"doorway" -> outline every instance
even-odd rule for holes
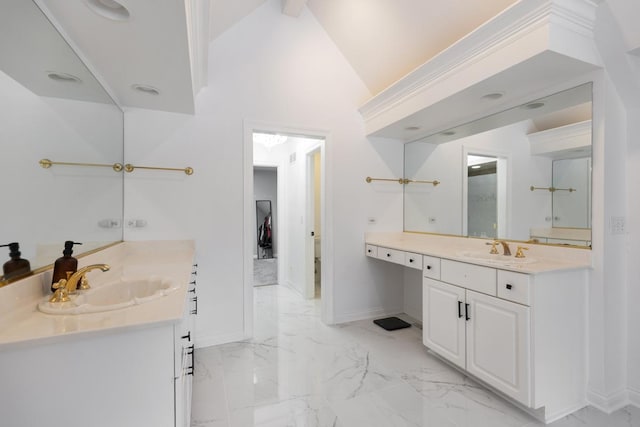
[[[331,264],[324,262],[325,247],[328,239],[322,234],[327,219],[325,213],[325,176],[326,134],[315,131],[296,130],[284,127],[277,127],[261,124],[245,123],[245,260],[245,336],[250,337],[253,333],[253,280],[251,268],[255,260],[264,255],[270,260],[269,248],[263,252],[258,240],[261,230],[257,221],[255,181],[252,177],[254,167],[263,169],[270,167],[277,171],[277,191],[275,196],[260,198],[272,201],[271,218],[272,235],[275,240],[272,244],[273,257],[277,264],[277,284],[293,289],[303,299],[318,299],[323,321],[330,324],[331,290],[325,279],[331,275],[324,273]],[[264,225],[265,218],[261,214],[260,222]],[[247,230],[252,231],[249,238]],[[252,198],[246,197],[248,192]]]

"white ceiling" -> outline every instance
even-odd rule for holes
[[[378,93],[499,13],[517,0],[487,0],[481,1],[459,0],[434,1],[416,0],[308,0],[308,7],[373,94]]]
[[[198,90],[199,82],[193,83],[193,59],[194,27],[201,41],[199,49],[206,58],[207,44],[247,16],[267,1],[283,1],[283,11],[289,6],[297,10],[306,0],[117,0],[129,9],[132,18],[125,22],[115,22],[97,15],[86,4],[91,1],[109,3],[109,0],[33,0],[47,9],[88,62],[90,67],[107,86],[119,105],[188,113],[194,112],[194,93]],[[516,2],[518,0],[458,0],[436,1],[414,0],[307,0],[302,13],[312,13],[372,93],[377,94],[402,77]],[[630,50],[640,49],[640,34],[636,29],[640,0],[606,0],[619,21]],[[132,84],[145,84],[158,88],[161,95],[150,95],[132,90]],[[188,11],[199,3],[204,24],[195,25]]]

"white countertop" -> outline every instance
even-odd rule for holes
[[[373,232],[365,234],[365,243],[377,246],[441,258],[517,272],[531,274],[539,274],[556,271],[582,269],[591,268],[591,251],[587,249],[529,244],[518,242],[509,242],[512,254],[515,254],[518,246],[528,247],[525,256],[536,261],[531,263],[525,263],[501,264],[479,260],[462,255],[466,251],[489,253],[490,248],[486,245],[489,240],[437,235],[399,232]],[[502,254],[502,246],[498,244],[498,249]]]
[[[51,295],[48,291],[52,272],[48,271],[11,284],[0,289],[0,351],[26,345],[38,345],[93,334],[109,333],[124,329],[150,327],[162,324],[179,322],[183,316],[186,295],[191,274],[195,250],[193,241],[152,241],[148,242],[125,242],[79,259],[79,267],[97,263],[105,263],[111,265],[111,270],[104,273],[98,270],[91,271],[87,276],[93,288],[121,279],[135,279],[153,276],[171,279],[179,288],[175,291],[155,300],[123,309],[88,314],[60,315],[44,314],[37,309],[37,304],[45,298]]]

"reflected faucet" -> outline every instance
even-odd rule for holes
[[[53,288],[56,289],[54,295],[50,298],[49,302],[65,302],[70,300],[68,295],[75,293],[79,284],[81,289],[89,289],[89,283],[85,276],[90,270],[99,269],[105,272],[110,270],[110,266],[106,264],[94,264],[78,269],[74,274],[67,273],[68,277],[67,279],[62,279],[53,285]]]

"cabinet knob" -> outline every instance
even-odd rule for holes
[[[373,251],[370,249],[368,249],[367,252],[370,253]]]
[[[511,290],[513,286],[510,284],[506,284],[506,289]]]
[[[432,267],[429,265],[427,265],[426,268],[428,270],[430,270]]]
[[[389,253],[386,254],[387,257],[391,257],[391,254]]]
[[[414,262],[414,259],[409,259],[409,262],[412,263]]]
[[[187,333],[188,334],[181,337],[183,339],[188,339],[186,340],[191,341],[190,331]]]

